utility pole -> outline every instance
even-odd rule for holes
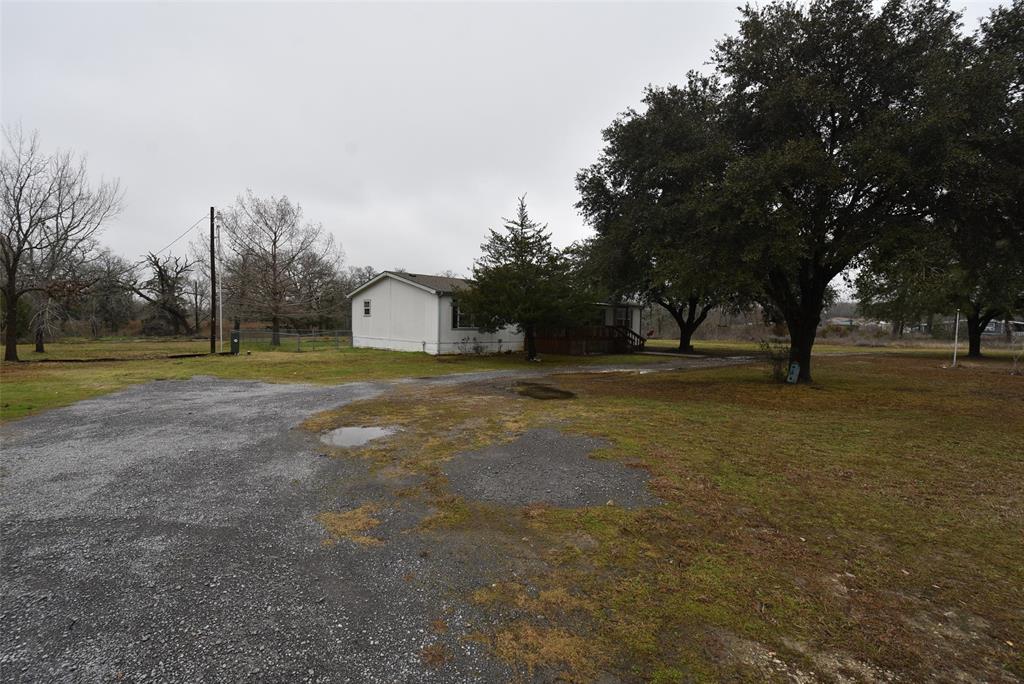
[[[211,287],[211,299],[210,352],[212,354],[216,353],[216,334],[217,312],[216,266],[215,241],[215,208],[210,206],[210,265]]]
[[[223,353],[223,287],[218,293],[218,335],[219,337],[218,352]],[[223,265],[222,259],[221,230],[221,217],[218,212],[217,219],[216,237],[217,249],[217,257],[219,262]]]

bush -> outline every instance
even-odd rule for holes
[[[764,356],[769,378],[774,381],[779,382],[785,382],[788,374],[789,358],[789,352],[788,345],[781,342],[762,339],[759,346]]]

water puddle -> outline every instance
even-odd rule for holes
[[[518,394],[536,399],[545,400],[561,400],[574,398],[576,396],[573,392],[548,385],[540,383],[526,382],[519,382],[514,384],[514,389]]]
[[[397,428],[383,427],[341,427],[321,435],[321,441],[336,447],[353,447],[360,446],[372,440],[382,438],[395,433]]]

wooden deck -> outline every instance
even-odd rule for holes
[[[537,351],[541,353],[568,355],[611,354],[643,351],[645,344],[644,338],[625,326],[594,325],[586,326],[541,329],[537,331]]]

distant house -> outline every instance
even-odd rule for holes
[[[524,336],[513,327],[507,327],[493,333],[481,332],[472,319],[459,309],[454,296],[459,290],[470,286],[470,282],[462,278],[385,271],[351,292],[353,347],[425,352],[431,354],[485,353],[522,350]],[[598,327],[612,329],[618,327],[618,336],[639,338],[640,325],[640,304],[617,305],[595,305],[594,321],[582,321],[580,330]],[[550,331],[547,337],[538,334],[539,350],[548,353],[563,350],[541,345],[545,339],[561,338],[559,331]],[[606,351],[597,345],[591,345],[593,351]],[[585,353],[580,351],[577,344],[572,353]]]

